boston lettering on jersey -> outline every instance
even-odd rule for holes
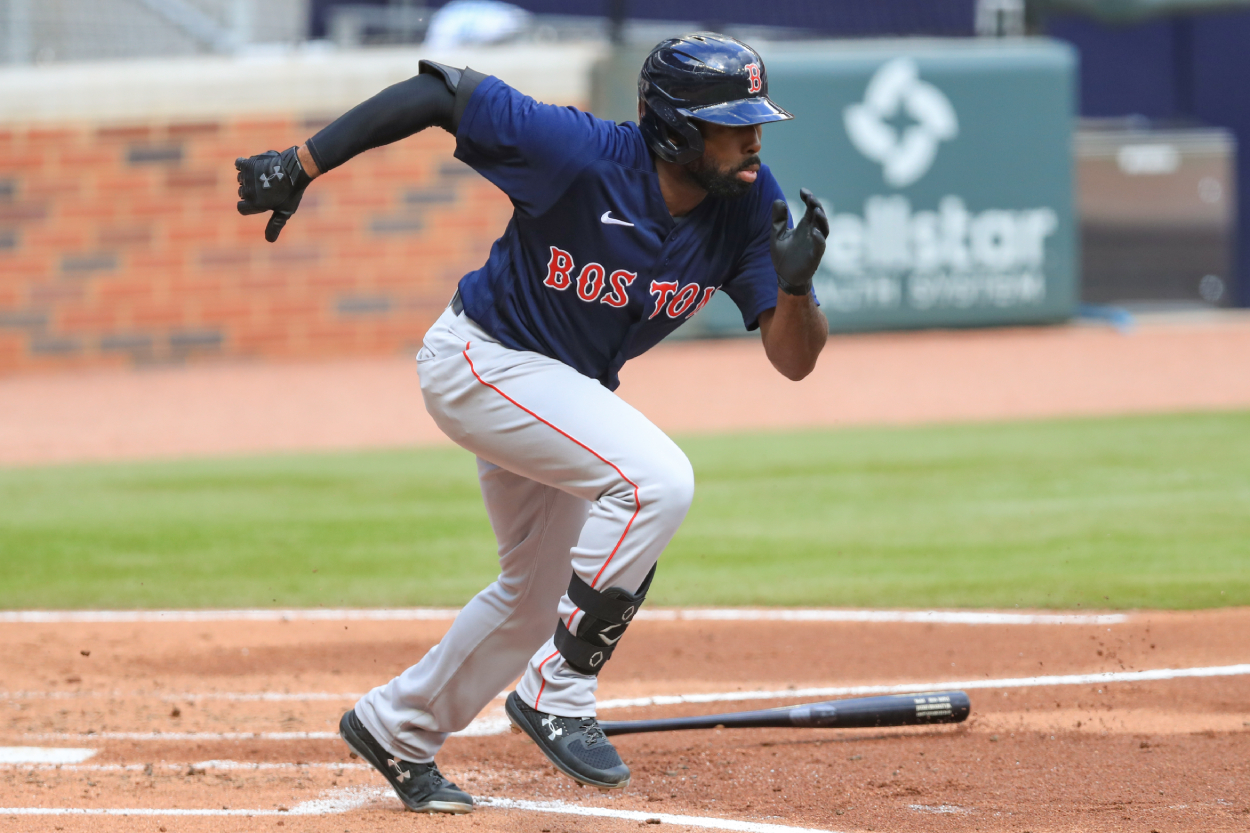
[[[748,330],[757,327],[760,314],[776,305],[777,283],[769,252],[770,206],[783,194],[765,165],[746,196],[736,200],[705,199],[679,223],[668,214],[653,162],[638,127],[632,123],[614,124],[570,108],[540,104],[491,76],[475,89],[458,126],[456,156],[508,194],[516,210],[483,267],[463,277],[458,285],[467,316],[507,347],[548,355],[615,390],[621,365],[653,346],[704,307],[718,290],[724,290],[738,307]]]
[[[543,285],[561,292],[576,284],[578,299],[590,303],[597,301],[619,308],[627,305],[628,301],[626,290],[637,277],[637,273],[621,269],[608,274],[604,266],[591,262],[582,267],[575,280],[572,276],[575,266],[572,256],[555,246],[550,246],[551,255]],[[691,317],[703,307],[717,290],[716,286],[702,287],[697,283],[690,283],[678,290],[678,284],[673,281],[653,281],[648,291],[657,298],[654,310],[648,318],[655,318],[662,310],[671,318]]]

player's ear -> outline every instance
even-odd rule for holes
[[[671,129],[667,124],[661,124],[661,129],[666,140],[679,150],[683,150],[689,146],[687,138],[677,131]],[[698,126],[698,122],[691,120],[691,124],[694,124],[699,131],[702,136],[702,130]]]

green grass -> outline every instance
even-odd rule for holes
[[[880,606],[1187,608],[1250,604],[1250,412],[889,429],[882,428],[683,439],[699,480],[695,505],[663,559],[651,598],[655,603]],[[329,605],[459,605],[495,576],[494,543],[478,494],[473,459],[458,448],[382,452],[0,470],[0,608]]]

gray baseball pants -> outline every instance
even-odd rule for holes
[[[566,594],[571,571],[600,591],[617,585],[634,594],[685,517],[693,495],[694,475],[684,452],[646,417],[595,381],[548,357],[501,346],[465,316],[448,309],[428,332],[417,358],[424,403],[436,423],[452,440],[477,455],[482,495],[499,546],[500,576],[462,609],[442,640],[415,665],[362,697],[355,708],[359,718],[385,749],[411,762],[431,762],[448,735],[463,728],[513,681],[522,700],[541,711],[563,716],[594,716],[597,678],[571,670],[552,642],[558,615],[575,634],[582,614]]]

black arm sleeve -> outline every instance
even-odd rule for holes
[[[461,114],[473,89],[485,76],[467,69],[462,76],[456,71],[458,84],[453,87],[445,73],[431,72],[422,65],[422,74],[391,86],[353,108],[309,139],[306,145],[320,172],[325,173],[366,150],[400,140],[431,126],[438,126],[454,134]]]

